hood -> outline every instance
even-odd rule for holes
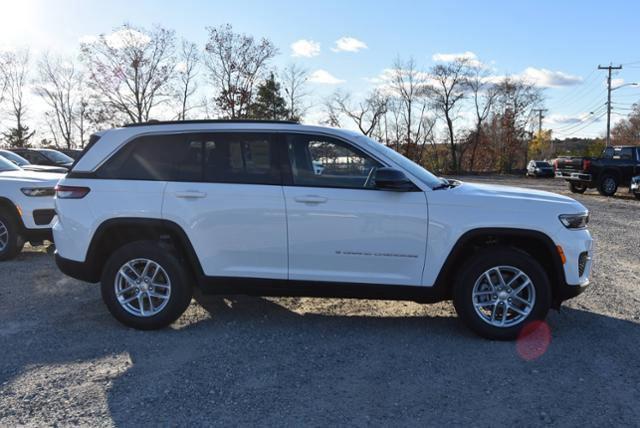
[[[508,186],[488,184],[480,184],[463,182],[460,186],[451,190],[465,194],[471,198],[480,198],[484,200],[492,200],[489,203],[516,211],[534,209],[544,205],[548,208],[557,207],[558,212],[567,213],[575,213],[588,211],[581,203],[569,197],[550,192],[531,189]]]
[[[8,171],[0,172],[0,182],[6,182],[8,181],[47,187],[54,187],[61,178],[64,177],[64,174],[21,170],[14,171]]]

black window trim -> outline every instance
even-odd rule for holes
[[[347,138],[328,132],[292,129],[247,129],[241,128],[219,129],[208,129],[198,129],[167,131],[152,131],[137,133],[122,141],[90,171],[71,171],[67,174],[68,178],[96,179],[101,180],[97,175],[97,171],[116,154],[130,143],[141,137],[171,135],[235,134],[239,133],[252,134],[268,134],[273,136],[273,143],[281,149],[277,151],[279,157],[281,184],[249,183],[217,183],[218,184],[241,185],[267,185],[271,186],[321,188],[351,190],[382,191],[388,190],[376,188],[362,188],[335,186],[319,186],[299,185],[293,184],[290,161],[287,147],[286,136],[291,134],[320,136],[337,140],[356,150],[361,152],[372,158],[385,167],[397,168],[398,167],[363,147],[356,145]],[[415,185],[417,191],[423,191],[420,186],[415,184],[414,180],[409,176],[406,177]],[[125,179],[129,181],[151,181],[136,179]],[[202,180],[194,183],[215,183]],[[108,179],[112,180],[126,180],[124,179]]]

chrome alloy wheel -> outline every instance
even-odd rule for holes
[[[165,270],[157,263],[148,259],[135,259],[127,262],[117,272],[114,283],[115,293],[117,300],[123,309],[135,316],[142,317],[151,317],[162,311],[169,301],[171,294],[171,281]]]
[[[535,288],[530,278],[520,269],[510,266],[496,266],[482,273],[475,283],[472,294],[472,300],[475,311],[483,321],[495,327],[511,327],[524,321],[530,314],[535,304],[536,299]]]
[[[0,222],[0,252],[5,250],[7,248],[9,241],[9,232],[7,227],[1,220]]]

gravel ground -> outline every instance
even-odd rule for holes
[[[591,230],[597,242],[593,283],[586,293],[565,304],[560,312],[552,311],[547,319],[551,341],[547,348],[544,334],[537,335],[528,342],[491,342],[472,335],[458,322],[451,304],[423,305],[407,302],[385,302],[332,299],[289,299],[197,297],[185,315],[172,328],[155,332],[140,332],[122,327],[111,317],[101,302],[98,287],[68,279],[56,270],[52,256],[43,247],[27,248],[17,260],[0,264],[0,425],[90,425],[94,426],[203,425],[457,425],[490,426],[589,425],[598,426],[639,425],[640,415],[640,202],[628,197],[604,198],[591,191],[584,195],[573,195],[592,211]],[[568,194],[563,183],[553,180],[473,177],[468,181],[489,181],[537,188]]]

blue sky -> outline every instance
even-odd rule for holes
[[[558,130],[558,134],[598,135],[604,131],[604,121],[585,127],[592,119],[585,120],[590,111],[599,112],[605,101],[604,72],[595,70],[598,64],[627,64],[616,76],[616,84],[640,82],[640,32],[638,24],[640,2],[610,1],[385,1],[336,1],[314,2],[292,1],[186,1],[0,0],[0,45],[8,46],[31,45],[36,55],[45,50],[75,53],[80,37],[108,32],[125,22],[145,27],[157,23],[176,30],[179,35],[202,44],[207,36],[203,27],[231,23],[237,31],[270,38],[281,50],[273,64],[280,67],[292,62],[299,63],[310,71],[323,70],[342,82],[337,84],[313,83],[309,87],[320,97],[338,88],[361,94],[373,87],[370,79],[380,75],[398,55],[405,58],[412,56],[426,69],[434,63],[433,55],[470,52],[497,74],[527,75],[543,86],[550,86],[545,91],[549,118],[544,124]],[[613,93],[620,114],[624,114],[630,104],[640,98],[640,87],[624,87]],[[291,45],[300,39],[312,42],[311,47],[319,45],[319,53],[311,57],[292,57]],[[354,52],[334,52],[336,40],[351,36],[367,46]]]

